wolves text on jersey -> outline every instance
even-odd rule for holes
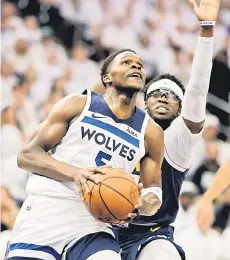
[[[114,151],[119,151],[119,155],[124,158],[125,158],[129,161],[132,161],[136,152],[134,149],[130,149],[128,146],[121,143],[116,140],[111,138],[112,137],[108,137],[103,133],[95,131],[97,130],[92,130],[88,128],[81,126],[81,129],[82,139],[86,138],[89,140],[94,140],[96,144],[101,145],[102,145],[109,151],[116,152]]]

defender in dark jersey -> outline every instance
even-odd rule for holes
[[[185,254],[180,246],[175,244],[173,237],[174,228],[172,224],[176,217],[178,210],[178,199],[181,186],[187,172],[191,165],[191,158],[192,150],[197,141],[201,138],[205,117],[206,98],[208,91],[210,77],[212,65],[213,39],[213,33],[215,21],[217,17],[219,6],[219,0],[201,0],[200,7],[192,0],[193,8],[201,26],[200,36],[197,45],[192,67],[192,75],[184,94],[184,88],[178,79],[168,74],[164,74],[152,80],[144,89],[144,97],[148,114],[164,129],[165,139],[165,150],[164,159],[162,167],[162,178],[163,204],[157,213],[153,216],[141,216],[130,224],[117,229],[117,235],[122,251],[122,256],[124,260],[145,260],[149,259],[158,260],[170,260],[185,259]]]

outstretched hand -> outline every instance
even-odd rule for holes
[[[77,171],[79,172],[74,176],[74,181],[80,189],[80,191],[79,189],[81,196],[84,192],[89,193],[91,192],[90,187],[89,187],[87,182],[90,181],[96,184],[97,184],[100,182],[98,178],[99,175],[105,175],[106,173],[106,169],[108,168],[112,168],[112,166],[108,165],[104,165],[104,166],[89,168],[83,168]]]
[[[196,220],[197,222],[197,224],[200,229],[205,226],[209,226],[209,222],[210,223],[213,221],[214,217],[214,209],[211,201],[207,200],[204,198],[202,198],[199,202],[198,204]]]
[[[189,0],[189,1],[191,4],[194,12],[196,16],[199,21],[216,21],[218,16],[220,3],[220,0],[201,0],[199,5],[198,6],[195,0]]]

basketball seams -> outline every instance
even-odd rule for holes
[[[96,210],[94,206],[100,201],[102,208],[102,203],[104,206],[104,210],[100,209],[103,211],[107,211],[106,215],[110,214],[110,217],[114,219],[112,222],[115,220],[119,221],[125,217],[121,214],[117,212],[118,208],[116,209],[114,208],[115,212],[113,214],[113,205],[111,209],[110,201],[107,201],[107,197],[105,197],[104,193],[108,192],[112,194],[114,191],[117,195],[119,199],[123,200],[125,204],[125,201],[127,206],[124,207],[129,207],[131,206],[133,208],[135,203],[132,203],[131,198],[125,196],[128,196],[127,192],[129,192],[129,188],[126,188],[127,186],[131,188],[132,184],[125,186],[122,185],[122,183],[125,183],[125,180],[130,182],[135,185],[135,183],[127,174],[123,177],[124,176],[119,176],[113,175],[104,179],[102,177],[102,180],[97,184],[93,183],[91,187],[91,193],[86,201],[88,205],[89,211],[95,218],[101,220],[98,217],[99,212],[93,212]],[[107,180],[109,179],[115,179],[119,182],[113,188],[113,184],[115,180]],[[95,197],[96,201],[92,195],[96,192],[97,194],[97,198]],[[123,186],[122,190],[123,191],[119,191],[119,185]],[[132,209],[131,208],[127,211],[131,211]],[[115,215],[117,215],[118,213],[119,217]],[[99,185],[100,186],[95,186],[95,185]],[[104,189],[103,191],[103,187],[104,185]],[[106,221],[100,220],[104,222]],[[128,206],[129,203],[130,206]],[[137,192],[136,190],[135,193]],[[116,207],[118,206],[117,204]]]
[[[100,185],[99,188],[99,194],[102,201],[104,205],[108,211],[116,220],[120,221],[110,210],[106,204],[102,196],[100,188],[101,188],[101,184],[103,183],[98,184]]]
[[[105,178],[107,179],[103,179],[102,183],[103,182],[108,179],[114,178],[117,179],[124,179],[130,181],[130,182],[135,184],[135,182],[129,179],[123,177],[117,176],[114,176],[110,177]]]
[[[103,185],[117,193],[132,205],[132,207],[134,207],[133,203],[122,194],[120,192],[106,184],[102,183],[108,179],[114,178],[116,179],[121,178],[119,179],[124,179],[129,181],[133,184],[136,184],[131,180],[123,177],[119,177],[115,176],[113,177],[109,177],[105,179],[101,182],[101,185]]]

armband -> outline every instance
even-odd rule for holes
[[[154,193],[159,200],[162,205],[162,189],[159,187],[150,187],[148,188],[143,188],[141,191],[141,197],[142,197],[149,193]]]
[[[213,21],[200,21],[199,23],[201,27],[214,26],[215,26],[215,23],[217,22]]]

